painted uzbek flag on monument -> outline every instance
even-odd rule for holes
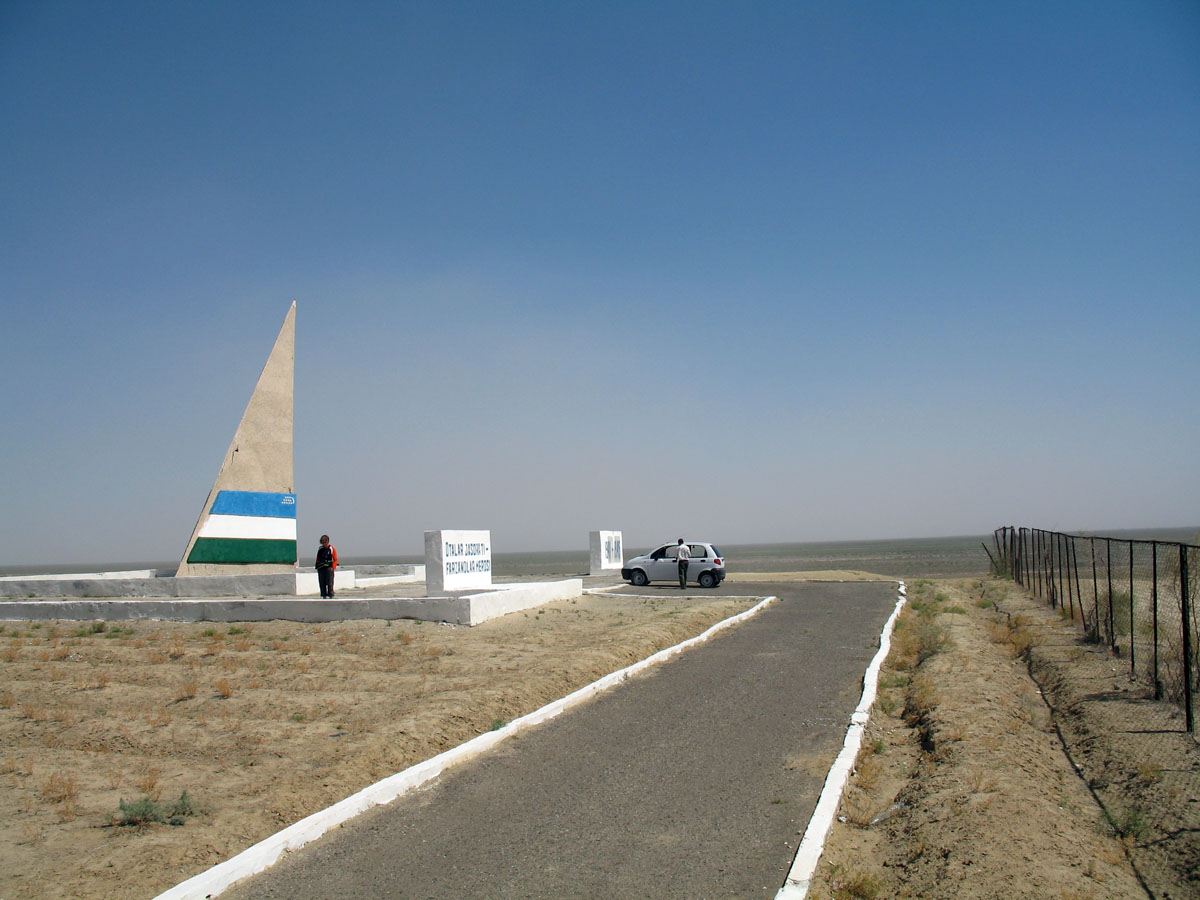
[[[220,490],[215,499],[208,516],[200,528],[194,545],[187,558],[187,563],[244,564],[294,564],[297,558],[297,535],[296,498],[295,494],[225,490]]]

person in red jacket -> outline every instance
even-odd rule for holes
[[[336,549],[330,543],[329,535],[322,535],[320,539],[320,547],[317,552],[315,563],[322,598],[334,598],[334,575],[338,562]]]

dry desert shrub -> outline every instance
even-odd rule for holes
[[[74,802],[78,794],[78,784],[75,776],[58,770],[50,775],[40,786],[40,792],[43,799],[48,802],[57,804],[61,803]]]
[[[860,828],[869,828],[874,817],[874,807],[871,799],[865,792],[855,789],[850,789],[845,795],[839,808],[839,816],[844,818],[846,822]]]
[[[847,874],[846,878],[835,883],[832,892],[833,900],[873,900],[881,895],[884,889],[884,884],[880,878],[868,873],[856,872]]]
[[[964,740],[968,733],[966,726],[962,723],[955,723],[943,729],[938,737],[945,742],[960,742]]]
[[[915,669],[926,660],[946,648],[949,642],[949,635],[945,628],[938,624],[933,616],[911,612],[902,615],[897,624],[893,640],[893,645],[888,661],[889,667],[900,672]]]
[[[861,753],[854,770],[854,776],[858,787],[865,791],[872,791],[878,783],[884,770],[884,766],[875,753]]]
[[[1138,766],[1137,777],[1143,784],[1156,784],[1160,782],[1162,778],[1163,767],[1159,764],[1155,762],[1144,762]]]
[[[148,766],[143,769],[135,783],[136,787],[145,794],[153,799],[157,800],[161,790],[159,783],[161,773],[159,769]]]
[[[1019,658],[1025,655],[1034,643],[1034,639],[1028,628],[1029,621],[1026,616],[1013,616],[1006,622],[993,621],[989,627],[991,640],[995,643],[1006,646],[1010,655],[1014,658]]]
[[[30,846],[40,846],[45,842],[46,836],[45,827],[26,822],[22,825],[22,836],[19,843]]]
[[[216,682],[215,687],[218,695],[223,699],[227,699],[233,695],[233,688],[230,682],[226,678],[221,678]]]
[[[985,768],[980,768],[975,771],[974,777],[971,786],[972,793],[990,793],[995,791],[996,787],[996,781]]]
[[[904,711],[904,717],[909,726],[915,726],[920,723],[928,721],[929,716],[938,703],[933,679],[923,673],[917,673],[910,682],[907,693]]]
[[[196,680],[193,678],[184,682],[176,692],[174,698],[176,702],[180,702],[192,699],[196,696],[198,686]]]

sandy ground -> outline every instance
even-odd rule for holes
[[[246,626],[139,623],[104,628],[79,623],[6,623],[0,633],[0,898],[148,898],[374,781],[512,719],[603,675],[689,637],[752,602],[699,593],[648,599],[594,594],[468,628],[401,622],[265,623]],[[1156,727],[1145,728],[1146,704],[1103,650],[1079,643],[1070,627],[1002,581],[910,582],[910,609],[898,631],[860,762],[811,897],[1046,898],[1200,897],[1196,816],[1200,763],[1193,738],[1179,734],[1169,707]],[[178,824],[117,825],[136,800],[177,815]],[[1133,744],[1123,715],[1137,709],[1139,729],[1160,739]],[[801,577],[850,581],[861,573],[812,573]]]
[[[1059,898],[1063,900],[1143,897],[1200,898],[1200,746],[1184,732],[1178,708],[1146,700],[1144,691],[1128,681],[1128,666],[1101,648],[1081,642],[1074,626],[1006,581],[955,580],[910,584],[911,605],[898,628],[864,746],[811,892],[812,898]]]
[[[150,898],[290,824],[392,774],[695,634],[753,602],[705,594],[679,597],[666,592],[651,599],[592,594],[467,628],[414,622],[361,621],[318,625],[278,622],[242,626],[145,622],[101,628],[90,623],[4,623],[0,645],[0,805],[9,813],[0,820],[0,898]],[[134,802],[148,797],[169,815],[185,790],[197,814],[179,817],[180,824],[117,825]]]

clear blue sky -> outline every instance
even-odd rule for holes
[[[0,2],[0,419],[3,423],[0,564],[178,559],[287,309],[297,299],[296,470],[302,556],[328,531],[344,555],[419,553],[426,528],[491,528],[495,551],[585,548],[589,529],[622,529],[630,549],[681,533],[725,543],[964,535],[1011,523],[1069,529],[1200,524],[1200,5],[1190,2],[355,3]]]

